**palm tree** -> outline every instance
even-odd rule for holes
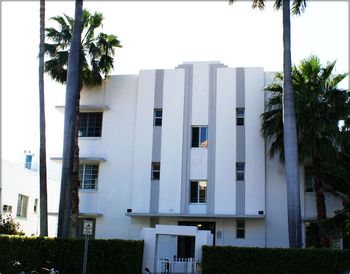
[[[291,57],[290,12],[290,0],[275,0],[274,7],[279,10],[282,6],[283,32],[283,70],[285,75],[283,85],[283,125],[285,134],[284,135],[284,150],[286,162],[285,167],[287,186],[288,229],[289,243],[291,248],[302,248],[301,229],[301,219],[300,196],[298,160],[297,139],[296,124],[294,107],[294,99],[292,90],[291,75]],[[292,11],[293,14],[301,14],[306,7],[306,0],[293,0]],[[252,7],[255,8],[264,9],[264,0],[252,0],[253,4]],[[231,3],[235,0],[228,0]]]
[[[293,88],[296,100],[295,104],[298,138],[299,160],[311,159],[313,168],[316,199],[317,217],[318,220],[323,220],[327,218],[324,192],[325,188],[323,181],[322,166],[323,162],[330,162],[334,160],[338,153],[338,141],[341,135],[338,124],[339,120],[346,119],[348,114],[346,106],[347,96],[345,91],[337,88],[338,83],[348,75],[346,74],[331,75],[335,66],[335,62],[328,63],[324,68],[316,56],[312,56],[301,61],[300,65],[292,67],[292,78]],[[263,115],[262,131],[264,136],[272,141],[269,153],[272,157],[276,152],[280,152],[280,159],[287,163],[284,152],[284,129],[282,123],[282,92],[283,74],[277,72],[274,83],[265,88],[273,93],[266,105],[267,110]],[[324,247],[328,245],[326,237],[321,236],[321,243]]]
[[[78,232],[78,220],[79,200],[78,196],[79,180],[78,176],[79,164],[78,132],[79,126],[79,109],[80,91],[85,87],[98,86],[102,84],[104,80],[113,68],[113,58],[115,48],[121,47],[120,42],[115,35],[108,35],[104,33],[95,34],[96,30],[102,26],[103,17],[101,13],[96,12],[92,14],[88,11],[84,9],[82,13],[82,24],[80,40],[80,49],[79,80],[76,89],[78,93],[75,108],[75,113],[73,122],[71,126],[74,131],[74,151],[71,152],[73,157],[72,172],[72,188],[65,191],[69,194],[67,199],[71,197],[69,193],[72,192],[72,227],[71,231],[73,236],[77,236]],[[54,28],[46,28],[46,37],[54,43],[45,45],[45,53],[49,56],[49,60],[45,62],[45,71],[55,80],[61,83],[66,83],[67,79],[67,72],[68,54],[71,44],[73,29],[74,19],[66,15],[50,18],[58,24],[58,29]],[[66,95],[66,98],[71,96]],[[67,116],[64,121],[67,121]],[[66,108],[68,107],[66,101]]]
[[[40,150],[39,155],[40,161],[39,169],[40,201],[40,236],[44,237],[48,235],[48,228],[47,205],[47,183],[46,160],[46,153],[45,116],[45,109],[44,86],[44,56],[45,34],[45,0],[40,0],[40,34],[39,57],[39,92],[40,124]]]

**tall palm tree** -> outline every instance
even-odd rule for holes
[[[297,139],[296,124],[294,107],[294,99],[292,90],[291,75],[291,57],[290,12],[290,0],[275,0],[274,7],[279,10],[282,6],[283,32],[283,70],[285,75],[283,85],[283,125],[285,134],[284,135],[284,150],[286,162],[285,170],[287,185],[287,197],[288,219],[288,226],[289,246],[292,248],[302,248],[301,229],[301,218],[300,195],[299,179],[298,160]],[[293,0],[292,11],[293,14],[301,14],[306,7],[306,0]],[[253,2],[252,7],[255,8],[264,9],[264,0],[252,0]],[[231,3],[235,0],[228,0]]]
[[[77,89],[77,98],[75,106],[75,114],[72,126],[74,131],[74,147],[73,156],[72,187],[71,191],[67,189],[67,193],[72,191],[72,227],[71,232],[73,237],[78,235],[78,220],[79,200],[78,196],[79,180],[78,176],[79,164],[78,130],[79,128],[79,109],[80,91],[85,87],[98,86],[102,84],[104,80],[113,68],[114,57],[115,48],[121,47],[120,42],[115,35],[110,35],[103,33],[95,34],[96,30],[102,26],[103,17],[101,13],[96,12],[92,15],[88,10],[83,10],[82,15],[82,24],[80,42],[80,48],[79,79]],[[51,18],[58,24],[58,28],[46,28],[46,37],[54,43],[45,43],[45,51],[50,59],[45,62],[45,71],[55,80],[63,84],[67,81],[67,73],[68,53],[70,49],[73,30],[74,19],[66,15]]]
[[[45,109],[44,86],[44,59],[45,37],[45,0],[40,0],[40,34],[39,57],[39,93],[40,125],[40,149],[39,156],[40,160],[39,171],[40,205],[40,236],[48,236],[48,228],[47,205],[47,183],[46,160],[46,138],[45,131],[46,127],[45,122]]]
[[[344,74],[331,75],[335,66],[335,62],[329,63],[323,68],[319,60],[315,55],[301,61],[300,65],[292,67],[292,78],[293,88],[296,100],[295,104],[298,138],[299,160],[311,159],[313,168],[316,199],[317,217],[318,220],[323,220],[327,218],[324,192],[325,188],[323,181],[322,166],[323,162],[330,162],[337,158],[338,151],[338,141],[341,135],[338,124],[340,120],[347,119],[348,112],[346,107],[347,95],[346,91],[337,88],[338,83],[348,75]],[[263,115],[262,131],[264,136],[272,141],[269,153],[271,157],[278,151],[281,159],[287,164],[287,158],[285,158],[284,134],[285,130],[282,124],[282,115],[283,89],[282,84],[284,79],[283,74],[277,72],[274,83],[265,88],[273,92],[272,96],[267,103],[267,110]],[[321,236],[321,243],[324,247],[328,245],[327,237]]]

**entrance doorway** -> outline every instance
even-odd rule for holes
[[[194,258],[195,256],[195,237],[191,236],[178,236],[177,243],[177,258]]]
[[[209,230],[213,236],[213,246],[215,246],[216,224],[215,222],[211,222],[191,221],[178,221],[178,225],[185,226],[195,226],[199,229],[197,230]],[[179,243],[178,241],[178,245],[179,247]]]

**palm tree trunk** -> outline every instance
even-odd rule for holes
[[[294,102],[291,75],[291,45],[290,12],[290,0],[283,0],[283,69],[284,74],[283,89],[283,119],[284,141],[285,164],[285,168],[287,184],[287,196],[289,240],[289,244],[291,248],[302,248],[301,233],[301,219],[300,196],[299,173],[298,161],[297,138],[296,120],[295,115]]]
[[[62,165],[61,186],[61,190],[59,210],[58,228],[57,235],[59,237],[69,237],[70,221],[71,212],[72,194],[73,171],[74,151],[74,133],[76,125],[76,105],[78,100],[79,86],[79,76],[80,68],[79,64],[80,54],[80,46],[82,26],[82,12],[83,0],[75,0],[75,17],[72,40],[71,45],[68,62],[67,84],[66,89],[65,115],[64,126],[64,133],[63,156]]]
[[[76,122],[74,132],[74,149],[73,170],[72,193],[72,207],[71,224],[70,231],[71,237],[76,238],[79,236],[79,146],[78,142],[79,138],[79,124],[80,102],[80,98],[81,84],[79,84],[78,99],[76,105]]]
[[[314,154],[313,159],[313,169],[314,177],[315,183],[314,181],[316,200],[317,219],[318,221],[325,220],[327,217],[326,210],[326,206],[324,192],[323,181],[321,173],[321,161],[319,156]],[[321,247],[329,247],[330,245],[330,239],[321,233],[320,236],[320,241]]]
[[[45,108],[44,85],[44,54],[45,32],[45,0],[40,0],[40,34],[39,57],[39,90],[40,128],[40,160],[39,169],[40,207],[40,236],[44,237],[48,235],[48,228],[47,205],[47,182],[46,159],[46,136],[45,132],[46,128],[45,115]]]

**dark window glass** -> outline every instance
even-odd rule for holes
[[[196,181],[192,181],[191,184],[191,191],[190,202],[193,203],[197,203],[198,201],[198,182]]]
[[[237,220],[236,223],[236,238],[245,238],[245,221],[243,220]]]
[[[152,180],[159,180],[160,178],[160,163],[158,162],[153,162],[152,165]]]
[[[155,109],[154,112],[154,126],[161,126],[162,124],[162,109]]]
[[[243,126],[244,124],[244,108],[237,108],[236,111],[236,124],[239,126]]]
[[[192,130],[192,147],[199,147],[199,128],[197,127],[193,127]]]
[[[102,113],[97,112],[93,112],[89,113],[90,112],[79,113],[79,137],[99,137],[101,136],[102,122]]]
[[[313,192],[314,190],[314,178],[313,173],[312,166],[305,166],[304,169],[304,176],[305,192]]]
[[[245,163],[243,162],[237,162],[236,165],[236,180],[239,181],[244,181],[245,177],[244,174],[245,176]]]

